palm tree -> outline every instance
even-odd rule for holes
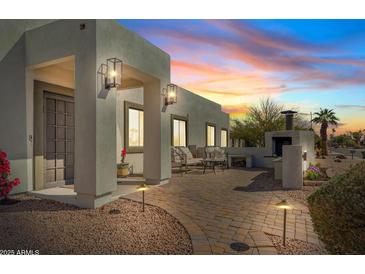
[[[321,139],[322,155],[328,155],[327,144],[327,130],[329,125],[333,125],[337,126],[339,121],[339,120],[335,115],[335,114],[334,110],[330,109],[324,109],[320,108],[320,111],[314,113],[315,116],[312,121],[317,124],[321,124],[320,133]]]

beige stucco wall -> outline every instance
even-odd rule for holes
[[[0,123],[0,148],[8,153],[8,157],[11,163],[12,172],[12,176],[20,178],[22,183],[14,189],[14,193],[27,191],[31,189],[32,185],[31,169],[32,156],[28,151],[28,146],[31,142],[27,133],[27,119],[26,121],[27,111],[26,101],[27,99],[25,89],[26,84],[25,69],[25,36],[23,35],[16,42],[0,63],[0,113],[2,117],[6,117],[6,120]]]
[[[124,64],[131,67],[137,71],[134,76],[135,79],[141,81],[143,84],[144,99],[149,102],[145,107],[145,136],[143,164],[144,168],[144,175],[147,181],[153,183],[158,183],[162,180],[166,180],[171,176],[169,148],[166,147],[167,141],[166,133],[170,131],[170,126],[166,123],[167,119],[167,115],[161,112],[162,102],[160,94],[162,87],[167,85],[170,81],[170,59],[169,55],[136,34],[121,26],[117,22],[109,20],[97,20],[97,31],[96,35],[97,47],[97,63],[100,64],[108,58],[116,56],[122,60]],[[115,145],[114,148],[108,147],[114,155],[117,149]],[[103,176],[109,176],[110,172],[104,169]],[[99,146],[98,149],[106,150],[106,147]],[[113,158],[114,166],[117,159]]]
[[[125,147],[124,132],[125,132],[124,113],[124,105],[125,101],[131,102],[143,105],[143,88],[136,88],[134,89],[118,90],[117,95],[117,119],[116,117],[117,125],[117,146],[116,155],[117,163],[121,162],[120,161],[120,153],[123,147]],[[143,174],[143,153],[128,153],[126,158],[126,162],[133,166],[133,170],[135,174]]]
[[[302,189],[303,185],[303,166],[301,165],[303,162],[302,157],[303,147],[299,145],[285,145],[283,146],[282,169],[282,184],[283,188],[288,189]]]
[[[116,136],[116,91],[112,89],[106,93],[101,92],[96,75],[98,68],[107,58],[114,57],[120,58],[129,66],[139,71],[144,88],[144,97],[149,103],[145,110],[145,127],[149,137],[145,144],[145,153],[144,162],[149,164],[144,173],[150,181],[156,183],[171,176],[168,132],[170,128],[167,115],[161,112],[162,102],[160,95],[161,90],[170,80],[170,59],[167,54],[134,33],[124,28],[113,20],[60,20],[26,31],[23,22],[12,21],[10,25],[15,25],[16,32],[10,37],[13,42],[11,46],[4,46],[0,49],[4,56],[0,63],[0,77],[1,87],[0,114],[8,118],[10,123],[0,124],[0,147],[7,151],[13,166],[13,174],[23,181],[16,191],[27,191],[33,189],[33,142],[34,130],[33,126],[34,78],[33,69],[38,68],[53,60],[73,56],[75,60],[75,188],[79,205],[86,207],[96,207],[111,200],[112,193],[116,188],[116,152],[117,147]],[[9,32],[4,27],[0,31],[0,37],[8,36]],[[86,29],[80,29],[80,24],[86,24]]]
[[[96,165],[96,148],[97,144],[96,135],[96,117],[97,113],[96,86],[96,43],[95,39],[96,27],[96,22],[93,20],[60,20],[25,33],[26,41],[26,66],[29,70],[42,64],[53,60],[70,56],[74,56],[75,60],[75,171],[75,189],[78,194],[81,205],[88,207],[93,207],[97,204],[97,200],[103,195],[108,195],[108,192],[102,194],[96,192],[96,185],[103,182],[97,181],[95,173],[98,169]],[[31,107],[33,104],[33,85],[28,84],[26,88],[26,92],[28,96],[27,104]],[[32,131],[33,121],[29,120],[27,125],[30,132]],[[86,24],[86,29],[80,30],[80,23]],[[31,117],[32,111],[28,111],[28,117]],[[102,158],[109,155],[99,155]]]
[[[302,150],[302,155],[306,150],[307,154],[307,161],[302,161],[303,168],[304,170],[308,167],[310,162],[314,162],[315,158],[314,145],[314,134],[312,131],[296,130],[288,130],[290,131],[282,130],[284,131],[265,132],[265,147],[239,147],[229,148],[228,152],[232,154],[240,154],[244,155],[247,154],[253,156],[253,166],[256,167],[274,168],[274,163],[275,157],[273,157],[274,149],[273,137],[292,137],[292,145],[301,146]]]
[[[268,132],[265,135],[265,139],[266,147],[268,155],[271,155],[273,152],[273,146],[272,137],[292,137],[292,145],[302,146],[302,153],[307,152],[307,161],[303,161],[303,168],[304,170],[308,167],[310,162],[315,163],[314,138],[314,132],[307,130],[290,130],[286,131],[282,131]]]
[[[216,139],[217,145],[220,145],[220,131],[222,128],[227,129],[229,128],[229,115],[221,111],[221,107],[220,105],[193,93],[182,88],[178,88],[178,96],[176,104],[170,105],[166,108],[165,113],[168,119],[167,124],[163,125],[170,128],[170,130],[167,134],[168,143],[163,144],[167,147],[168,151],[171,146],[171,115],[177,115],[189,118],[188,119],[188,145],[195,145],[198,147],[206,147],[206,122],[214,123],[216,126]],[[120,152],[124,145],[124,131],[125,127],[124,122],[124,102],[127,101],[143,105],[144,103],[143,97],[144,93],[143,88],[136,88],[134,89],[118,90],[117,95],[117,162],[120,162]],[[127,156],[126,161],[132,165],[135,173],[143,173],[143,153],[128,153]]]
[[[206,123],[212,123],[216,125],[215,136],[216,146],[221,146],[221,129],[229,129],[229,115],[221,111],[221,105],[206,99],[194,93],[179,87],[178,92],[177,103],[167,107],[166,112],[170,119],[169,123],[171,123],[171,114],[188,117],[189,135],[189,145],[195,145],[198,147],[206,147]],[[170,139],[170,146],[171,144],[171,132],[169,133]]]
[[[0,62],[14,46],[24,33],[26,31],[36,28],[54,21],[55,20],[32,19],[24,19],[16,20],[10,19],[12,20],[0,20],[0,32],[1,36],[0,51]]]

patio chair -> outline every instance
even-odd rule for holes
[[[214,159],[221,160],[226,162],[227,160],[227,153],[222,148],[218,147],[206,147],[205,150],[205,158],[210,159]]]
[[[184,158],[182,154],[178,148],[176,147],[172,147],[171,150],[171,160],[172,168],[180,168],[181,172],[184,162]]]
[[[223,149],[220,147],[206,147],[205,150],[205,159],[212,159],[221,162],[221,166],[223,167],[227,167],[227,162],[228,164],[227,158],[227,154],[224,149]]]
[[[183,157],[183,165],[185,166],[185,170],[187,173],[189,165],[190,166],[197,166],[202,164],[202,158],[194,158],[188,147],[178,147]]]

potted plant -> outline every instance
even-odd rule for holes
[[[7,154],[4,152],[0,150],[0,204],[3,205],[7,205],[16,203],[17,201],[8,197],[9,193],[10,193],[14,186],[16,186],[20,184],[20,180],[17,178],[11,181],[10,178],[10,170],[11,172],[10,164],[9,160],[7,158]]]
[[[117,164],[117,176],[120,177],[127,177],[129,174],[129,163],[125,162],[126,154],[127,156],[126,150],[124,147],[121,151],[121,163]]]

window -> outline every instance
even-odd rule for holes
[[[143,111],[131,108],[129,110],[129,146],[142,147],[143,147]]]
[[[206,134],[207,132],[206,137],[207,137],[206,144],[208,146],[215,146],[215,125],[213,124],[207,123],[207,129]]]
[[[228,141],[228,131],[225,129],[221,129],[221,147],[227,147]]]
[[[172,115],[172,145],[175,146],[187,146],[187,122],[187,118],[174,115]]]
[[[144,128],[143,130],[144,122],[144,117],[143,106],[141,105],[125,101],[125,145],[127,152],[133,153],[143,152],[144,136]]]

